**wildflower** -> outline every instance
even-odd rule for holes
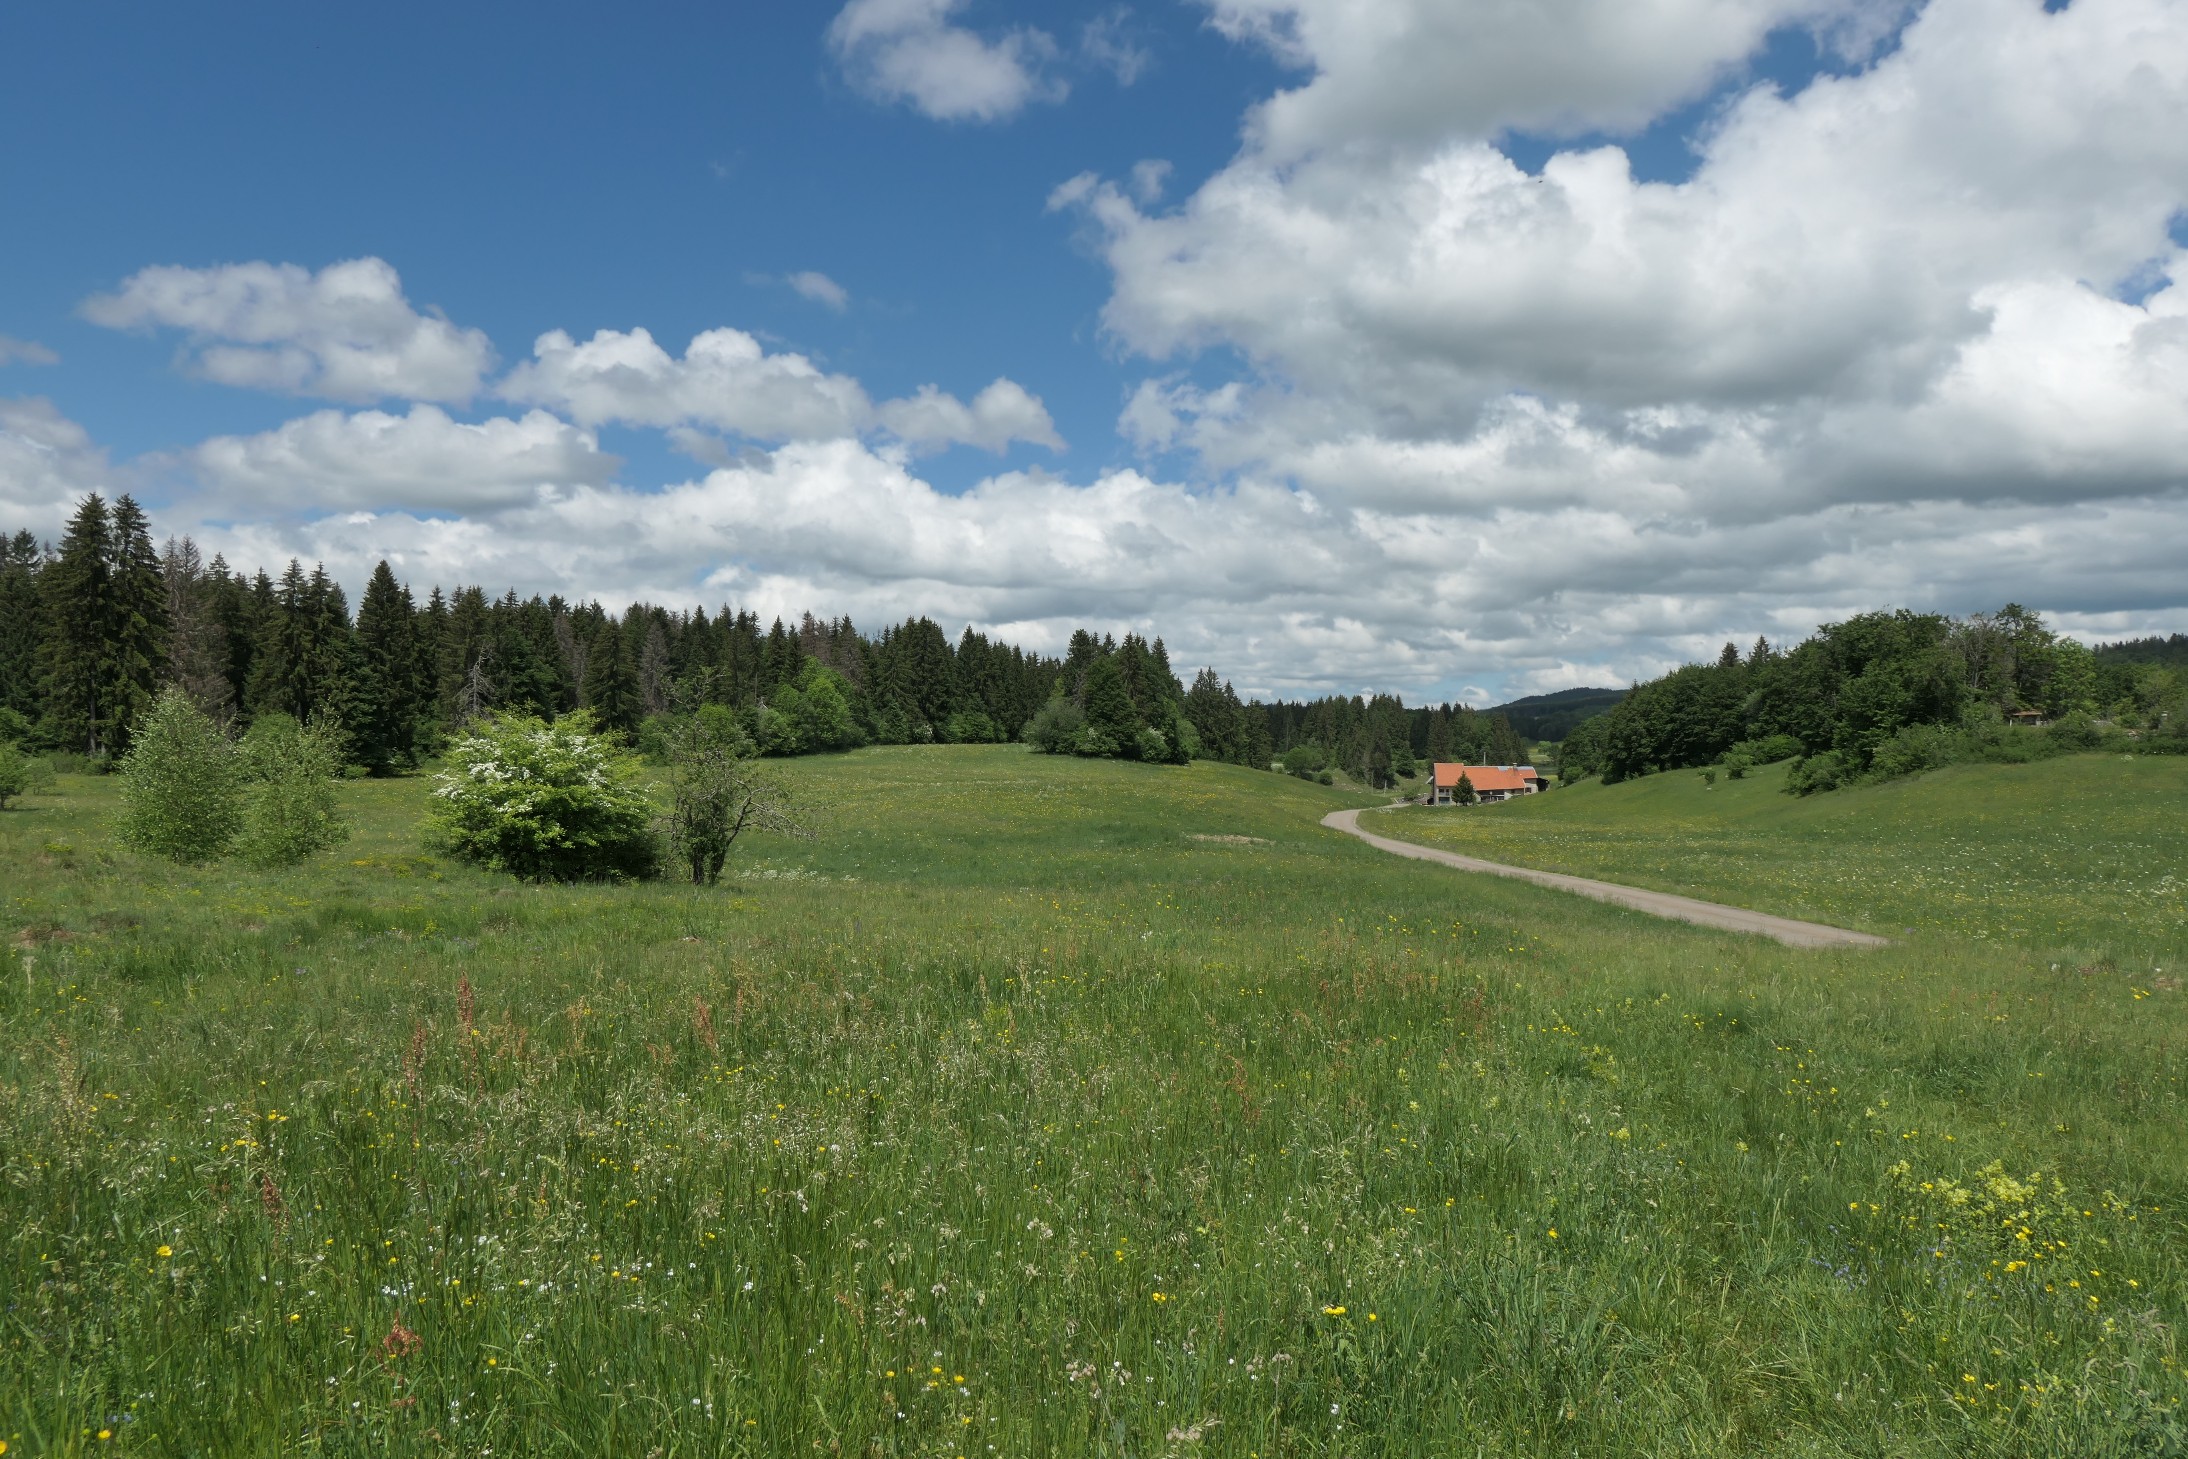
[[[1341,1305],[1334,1306],[1326,1306],[1322,1309],[1325,1315],[1334,1316],[1340,1316],[1345,1315],[1347,1309]]]
[[[160,1258],[164,1259],[172,1257],[172,1247],[166,1244],[162,1244],[156,1250],[156,1255]]]

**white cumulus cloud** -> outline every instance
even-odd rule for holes
[[[358,403],[387,399],[463,402],[473,397],[494,360],[485,334],[416,310],[405,297],[397,271],[383,260],[368,257],[332,264],[316,273],[297,265],[256,262],[206,268],[150,267],[126,279],[117,291],[86,300],[81,312],[95,323],[118,329],[177,328],[187,332],[186,358],[193,372],[219,383]]]
[[[1303,85],[1280,92],[1257,108],[1251,121],[1258,142],[1277,154],[1292,155],[1332,144],[1489,137],[1506,128],[1557,132],[1638,129],[1666,108],[1692,98],[1753,53],[1772,28],[1807,21],[1850,36],[1852,15],[1895,16],[1903,6],[1844,0],[1447,0],[1204,0],[1214,28],[1314,74]]]
[[[1052,36],[1034,27],[1016,27],[987,36],[954,22],[966,0],[851,0],[829,25],[827,43],[852,84],[876,100],[904,103],[937,120],[986,122],[1009,118],[1033,102],[1060,101],[1068,92],[1068,84],[1044,71],[1058,53]]]
[[[753,335],[724,327],[695,336],[681,358],[669,354],[643,327],[626,332],[602,330],[583,343],[558,330],[539,337],[531,360],[513,369],[497,388],[505,398],[554,409],[587,426],[617,423],[677,429],[679,447],[704,459],[711,449],[690,433],[694,426],[767,441],[844,439],[883,429],[918,449],[961,443],[1001,452],[1015,441],[1062,447],[1042,401],[1008,379],[995,380],[968,405],[933,386],[876,407],[857,379],[824,371],[800,353],[766,351]]]
[[[35,341],[21,340],[0,334],[0,367],[12,364],[51,365],[59,363],[58,353]]]
[[[39,397],[0,397],[0,530],[10,534],[25,528],[48,538],[57,532],[85,493],[124,490],[104,450],[97,446],[83,427],[62,414],[49,400]]]
[[[913,396],[886,402],[878,409],[878,420],[896,437],[915,447],[936,447],[960,442],[999,453],[1018,440],[1062,450],[1064,444],[1042,402],[1013,381],[1000,377],[976,395],[969,404],[931,386],[924,387]]]
[[[850,301],[849,292],[826,274],[809,270],[790,274],[786,281],[794,291],[803,297],[839,313],[846,309]]]
[[[215,496],[227,502],[287,512],[399,508],[446,513],[496,511],[574,488],[602,485],[613,477],[618,460],[601,452],[592,436],[541,410],[519,418],[495,417],[472,425],[456,421],[437,407],[420,404],[406,413],[321,411],[256,435],[215,437],[188,452],[187,463]]]

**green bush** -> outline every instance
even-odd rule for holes
[[[1876,746],[1869,769],[1876,778],[1893,777],[1941,767],[1969,757],[1969,735],[1950,726],[1923,724],[1904,727]]]
[[[0,810],[8,809],[12,801],[29,792],[45,788],[53,779],[52,772],[44,760],[27,755],[12,741],[0,740]]]
[[[1121,743],[1113,733],[1104,728],[1091,723],[1082,723],[1070,738],[1069,751],[1075,755],[1091,758],[1115,757],[1120,751]]]
[[[636,781],[638,766],[635,758],[595,731],[590,716],[580,711],[551,723],[529,716],[507,716],[488,721],[452,744],[433,796],[432,833],[437,844],[454,856],[528,879],[557,881],[642,878],[657,874],[661,856],[648,795]]]
[[[1789,794],[1806,795],[1835,789],[1852,778],[1853,769],[1838,751],[1827,751],[1796,760],[1788,772],[1784,789]]]
[[[1067,698],[1057,697],[1048,701],[1026,725],[1022,738],[1039,752],[1051,754],[1070,753],[1075,739],[1083,724],[1084,716],[1075,704]]]
[[[2077,751],[2096,749],[2104,739],[2102,731],[2090,715],[2078,709],[2063,716],[2048,726],[2045,731],[2047,740],[2063,751]]]
[[[1727,779],[1737,781],[1745,778],[1752,765],[1745,755],[1734,752],[1728,752],[1723,762]]]
[[[247,796],[243,833],[238,848],[245,860],[262,867],[293,864],[347,839],[350,830],[337,808],[335,781],[345,773],[342,739],[323,725],[300,726],[285,713],[261,716],[239,746],[239,755],[252,784]]]
[[[1780,733],[1761,738],[1742,741],[1731,746],[1727,752],[1727,757],[1738,756],[1750,767],[1769,765],[1801,755],[1804,747],[1793,735]]]
[[[218,858],[234,839],[242,823],[242,766],[234,744],[177,688],[164,690],[136,727],[131,748],[118,767],[124,778],[119,835],[133,849],[181,863],[198,863]]]
[[[949,716],[945,726],[945,736],[949,742],[961,744],[982,744],[995,742],[1000,736],[991,717],[981,710],[961,710]]]

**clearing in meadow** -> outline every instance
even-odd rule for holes
[[[724,886],[528,886],[446,862],[419,845],[426,778],[345,785],[355,839],[294,872],[147,864],[113,841],[114,783],[73,777],[0,819],[11,967],[0,971],[0,1433],[10,1452],[1354,1455],[1358,1454],[2097,1455],[2180,1450],[2183,1177],[2180,832],[2188,785],[2173,762],[2053,761],[2095,810],[2021,819],[2008,766],[1946,771],[1887,799],[1863,790],[1795,804],[1764,777],[1703,793],[1675,775],[1402,825],[1391,834],[1482,837],[1470,849],[1889,933],[1888,949],[1805,951],[1391,857],[1316,824],[1361,797],[1229,766],[1167,768],[1037,757],[1011,746],[877,749],[783,766],[820,835],[739,846]]]

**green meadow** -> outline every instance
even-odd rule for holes
[[[1805,952],[1387,856],[1316,823],[1359,796],[1246,769],[1046,759],[1011,747],[874,749],[783,764],[815,836],[740,843],[724,886],[526,886],[436,858],[419,841],[427,777],[345,784],[352,841],[293,872],[148,864],[113,840],[114,782],[72,777],[0,818],[0,1429],[8,1454],[1137,1455],[2138,1455],[2188,1452],[2178,1327],[2187,1297],[2180,765],[2093,759],[1969,770],[1794,803],[1768,775],[1714,787],[1675,775],[1487,811],[1379,818],[1397,834],[1891,932],[1883,951]]]
[[[1767,766],[1740,780],[1705,781],[1697,770],[1664,773],[1609,786],[1592,780],[1535,797],[1467,810],[1419,807],[1363,815],[1361,824],[1382,834],[1515,864],[1581,874],[1939,945],[1989,941],[2138,977],[2188,970],[2188,758],[2082,755],[2023,765],[1961,765],[1901,780],[1798,798],[1781,793],[1788,765]]]

